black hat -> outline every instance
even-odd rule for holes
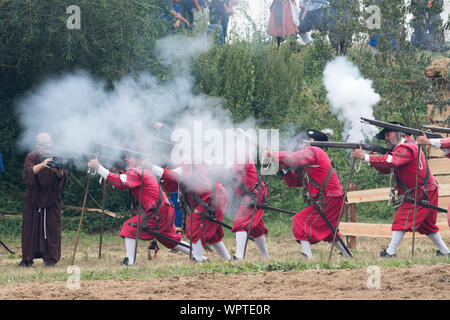
[[[385,140],[385,133],[393,131],[395,131],[395,130],[388,128],[384,128],[374,137],[380,140]],[[389,122],[389,123],[398,125],[405,126],[403,123],[395,121],[391,121],[393,122]]]
[[[328,141],[328,136],[324,133],[323,132],[312,129],[308,129],[303,132],[303,134],[307,136],[308,138],[312,138],[316,141]]]

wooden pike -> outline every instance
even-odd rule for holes
[[[90,171],[89,169],[88,174],[88,179],[85,194],[83,202],[82,212],[81,213],[79,225],[77,233],[77,236],[75,245],[72,257],[71,265],[74,265],[75,256],[79,239],[79,234],[80,234],[83,217],[86,206],[87,197],[90,183],[92,173],[91,175]]]
[[[99,246],[99,254],[98,258],[100,259],[101,258],[102,244],[103,231],[104,223],[105,204],[106,192],[106,180],[104,181],[103,192],[102,206],[101,217],[100,235]]]
[[[415,187],[414,206],[413,221],[412,228],[413,232],[412,241],[412,245],[411,258],[412,260],[414,256],[415,242],[415,230],[416,232],[415,223],[416,225],[417,203],[418,192],[419,174],[420,160],[421,152],[421,145],[418,145],[418,154],[416,170],[416,182]]]
[[[254,217],[255,213],[256,215],[257,206],[259,199],[260,192],[262,188],[261,184],[258,184],[257,188],[258,188],[256,197],[253,209],[252,215],[247,234],[245,245],[244,247],[243,258],[245,257],[246,250],[248,242],[250,235],[251,230]]]

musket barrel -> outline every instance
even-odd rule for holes
[[[363,150],[376,152],[381,154],[385,154],[392,151],[392,149],[385,148],[378,146],[370,144],[347,143],[343,142],[320,141],[319,141],[312,141],[308,142],[311,146],[324,147],[338,148],[353,149],[357,149],[361,147]]]
[[[372,119],[368,119],[363,117],[361,117],[361,122],[370,124],[390,129],[393,131],[397,131],[405,133],[409,135],[421,136],[425,134],[428,138],[442,138],[442,136],[438,134],[427,132],[420,130],[400,125],[390,123]]]
[[[436,132],[445,133],[450,134],[450,128],[440,127],[433,126],[429,125],[422,125],[422,127],[430,130]]]

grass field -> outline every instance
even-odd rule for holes
[[[205,252],[211,261],[207,263],[194,263],[189,261],[188,256],[181,253],[173,253],[161,245],[156,259],[148,260],[148,242],[138,241],[138,249],[137,264],[132,267],[126,267],[119,265],[125,255],[124,241],[118,236],[118,232],[105,234],[103,238],[102,257],[98,259],[99,243],[99,234],[89,235],[81,232],[74,264],[81,269],[81,280],[138,279],[147,279],[172,276],[186,276],[210,273],[219,273],[224,275],[246,273],[254,274],[273,271],[299,271],[311,269],[331,270],[350,269],[362,269],[372,265],[383,267],[409,267],[415,264],[424,265],[433,265],[437,263],[450,264],[450,258],[435,256],[436,249],[430,240],[426,238],[416,238],[414,259],[411,261],[411,238],[402,239],[397,258],[383,259],[379,257],[380,250],[388,245],[390,239],[382,238],[358,238],[353,258],[344,258],[335,250],[330,262],[328,262],[330,247],[328,243],[322,242],[312,246],[314,260],[307,260],[301,255],[300,245],[296,243],[290,230],[290,225],[284,222],[272,222],[268,224],[269,233],[267,244],[271,259],[263,261],[259,258],[259,253],[255,245],[250,242],[244,262],[222,262],[215,252]],[[36,281],[66,281],[69,276],[67,269],[71,263],[76,237],[76,232],[63,232],[62,241],[62,258],[55,268],[49,268],[44,266],[41,259],[36,259],[32,268],[20,268],[16,266],[21,260],[20,236],[11,236],[2,240],[17,253],[9,254],[4,249],[0,249],[0,285],[23,282]],[[232,233],[226,230],[225,243],[231,255],[235,252],[235,243]],[[443,238],[449,246],[450,238]]]

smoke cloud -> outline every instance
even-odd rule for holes
[[[373,107],[380,99],[380,95],[376,93],[372,86],[372,81],[362,77],[357,67],[344,57],[338,57],[327,64],[323,73],[323,81],[327,92],[327,96],[333,113],[337,115],[339,120],[344,123],[343,139],[348,142],[360,142],[366,139],[371,140],[378,131],[374,126],[365,125],[361,123],[361,117],[373,118]]]
[[[223,99],[195,92],[194,87],[195,80],[191,73],[191,60],[211,48],[212,42],[206,37],[191,38],[176,36],[171,36],[161,40],[156,44],[155,51],[173,74],[171,80],[161,81],[149,72],[143,72],[134,76],[127,76],[113,83],[113,89],[108,89],[107,84],[84,71],[79,71],[48,79],[16,102],[18,115],[23,129],[20,146],[25,151],[34,151],[37,133],[48,132],[52,138],[55,155],[73,159],[78,170],[87,170],[87,160],[98,154],[100,163],[107,167],[120,160],[124,149],[143,153],[150,162],[160,166],[170,164],[179,165],[189,163],[210,165],[210,174],[214,180],[219,181],[231,173],[223,168],[231,169],[232,162],[256,159],[257,141],[255,120],[250,118],[238,125],[241,130],[237,130],[231,116],[225,109]],[[156,131],[154,125],[157,121],[163,123],[163,127]],[[161,142],[158,138],[172,143]]]

